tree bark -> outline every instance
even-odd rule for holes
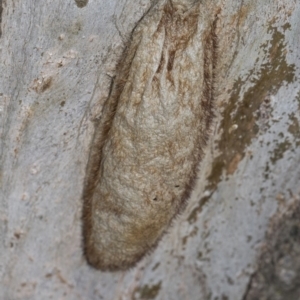
[[[123,272],[100,272],[90,267],[83,256],[82,237],[82,193],[88,157],[94,130],[94,121],[100,118],[103,104],[107,98],[118,61],[134,27],[153,3],[149,0],[67,1],[0,0],[0,57],[1,65],[0,88],[0,186],[0,238],[0,298],[10,300],[23,299],[217,299],[221,300],[264,299],[300,299],[300,291],[297,285],[300,272],[299,254],[300,250],[300,226],[299,221],[300,181],[300,94],[299,89],[300,3],[293,0],[225,0],[201,1],[201,15],[204,30],[208,28],[217,15],[218,56],[216,85],[215,120],[208,147],[199,168],[197,184],[185,210],[175,221],[156,249],[133,268]]]

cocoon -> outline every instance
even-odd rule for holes
[[[130,41],[117,67],[117,73],[109,96],[103,108],[103,114],[96,127],[88,164],[84,189],[83,226],[84,249],[87,260],[94,267],[103,270],[124,270],[132,266],[156,245],[174,217],[182,210],[196,179],[198,166],[209,132],[212,115],[214,71],[216,59],[216,50],[215,23],[206,31],[201,28],[200,1],[174,0],[157,1],[135,28]]]

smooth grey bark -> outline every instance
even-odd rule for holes
[[[276,273],[267,275],[259,273],[266,253],[275,253],[278,245],[270,243],[271,236],[280,241],[275,233],[285,224],[285,216],[289,216],[299,203],[300,155],[300,94],[299,89],[300,3],[293,0],[238,0],[203,1],[203,27],[208,25],[215,11],[219,11],[218,29],[219,51],[216,109],[216,119],[205,157],[200,166],[199,180],[185,211],[174,223],[155,251],[128,272],[103,273],[88,266],[82,253],[81,220],[82,201],[81,196],[89,150],[94,128],[93,120],[101,116],[101,108],[108,94],[116,64],[134,26],[150,6],[151,0],[129,1],[89,1],[85,7],[82,1],[51,1],[16,0],[0,2],[1,23],[0,54],[1,67],[0,84],[1,175],[0,236],[0,299],[213,299],[248,300],[258,296],[254,283],[263,287],[269,275],[277,278],[279,283],[269,293],[275,299],[286,299],[286,290],[297,292],[288,274],[298,274],[298,261],[290,263],[274,262]],[[293,249],[297,249],[298,238],[293,238]],[[268,292],[260,295],[261,299],[268,299]]]

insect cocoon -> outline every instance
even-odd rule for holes
[[[200,1],[163,0],[154,5],[134,30],[131,40],[117,68],[117,74],[109,97],[104,106],[102,117],[97,125],[88,164],[84,192],[83,225],[84,247],[86,258],[91,265],[102,270],[124,270],[132,266],[156,245],[174,217],[180,212],[189,196],[197,174],[197,168],[207,139],[212,116],[213,86],[216,41],[214,35],[214,25],[206,32],[201,28]]]

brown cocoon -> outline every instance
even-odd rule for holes
[[[124,270],[132,266],[156,245],[174,217],[182,210],[196,179],[198,166],[208,135],[212,117],[214,71],[216,59],[215,21],[210,29],[206,31],[201,28],[200,3],[182,0],[170,1],[164,0],[152,7],[135,29],[130,42],[117,68],[117,74],[109,97],[104,106],[102,117],[97,125],[88,164],[84,191],[83,230],[85,255],[91,265],[102,270]]]

